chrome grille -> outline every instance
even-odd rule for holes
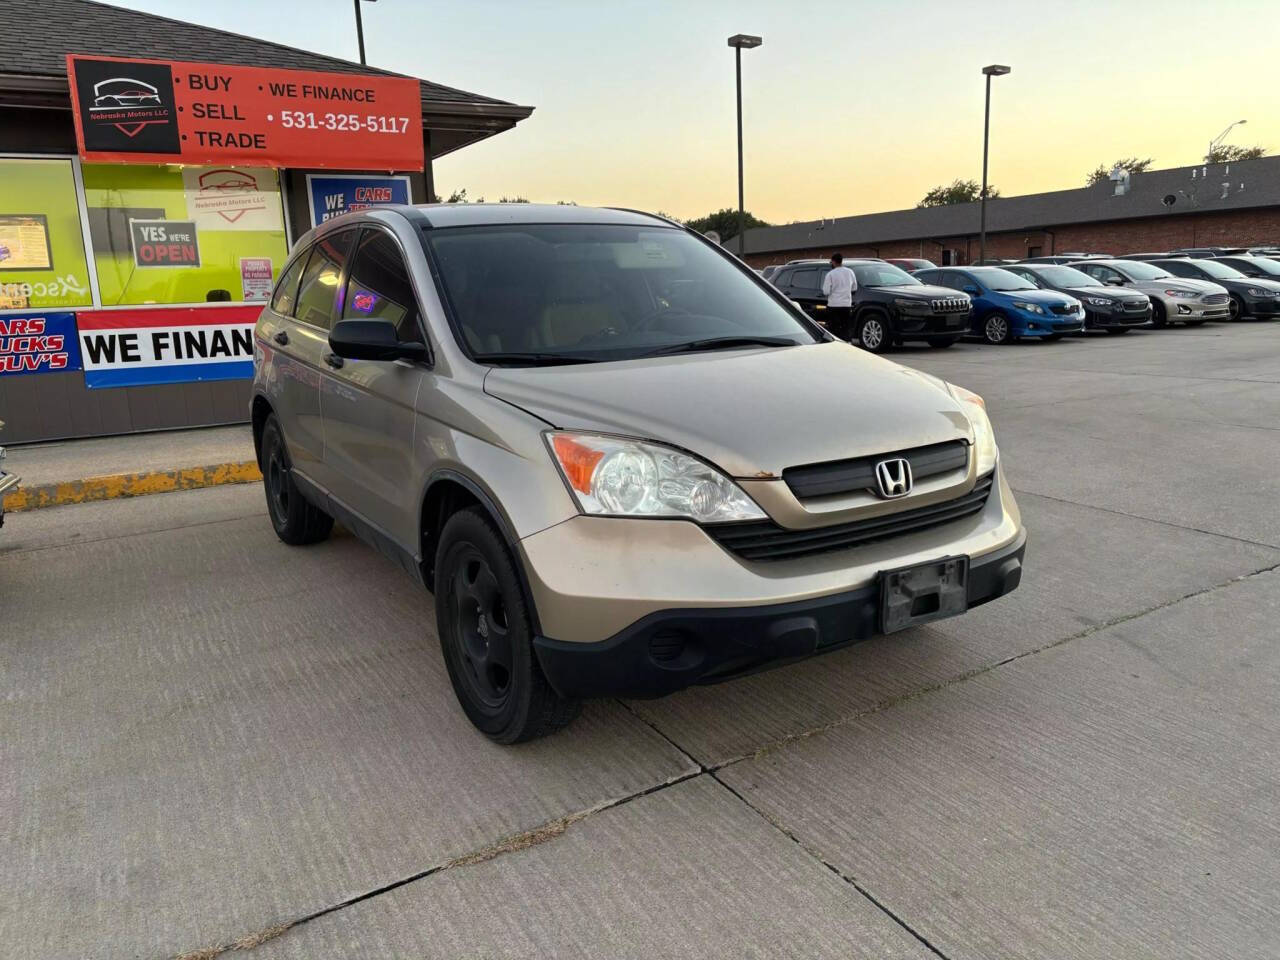
[[[1148,305],[1147,301],[1141,300],[1128,300],[1123,302],[1123,309],[1128,312],[1146,311]]]
[[[1205,304],[1227,304],[1230,298],[1228,294],[1224,293],[1220,294],[1207,294],[1202,299]]]
[[[972,516],[984,508],[992,489],[994,474],[989,473],[979,479],[971,491],[961,496],[939,503],[843,524],[800,530],[783,528],[770,520],[708,525],[705,531],[726,549],[745,560],[766,561],[790,559],[868,544]]]
[[[933,312],[938,313],[947,313],[968,312],[970,308],[970,300],[963,298],[943,298],[932,300],[931,305]]]

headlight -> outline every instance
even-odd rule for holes
[[[901,298],[894,298],[893,305],[906,314],[923,314],[930,313],[932,309],[930,303],[924,301]]]
[[[1012,305],[1016,308],[1035,314],[1044,314],[1046,311],[1039,305],[1027,302],[1019,301],[1014,301]]]
[[[653,443],[601,435],[555,432],[547,434],[551,453],[582,511],[586,514],[633,517],[681,517],[704,523],[764,519],[766,514],[732,480],[705,463],[680,451]]]
[[[994,469],[998,453],[993,429],[985,409],[985,402],[979,395],[953,384],[948,385],[954,397],[965,405],[965,412],[974,430],[974,449],[977,462],[975,471],[980,476]]]
[[[1091,305],[1102,307],[1110,307],[1114,305],[1114,301],[1108,298],[1088,296],[1083,299]]]
[[[1199,298],[1199,292],[1168,289],[1163,292],[1172,298],[1183,299],[1192,299]]]
[[[1252,296],[1257,297],[1280,297],[1280,291],[1255,288],[1248,288],[1247,293]]]

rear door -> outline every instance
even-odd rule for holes
[[[801,305],[805,312],[817,320],[822,320],[826,304],[821,289],[822,280],[829,268],[814,265],[796,268],[792,274],[787,295]]]
[[[329,354],[323,373],[320,401],[324,424],[324,474],[331,494],[348,509],[404,549],[414,553],[419,490],[413,476],[414,407],[418,389],[429,370],[425,365],[402,360],[386,361],[344,359]],[[366,225],[355,247],[345,282],[345,295],[339,299],[341,319],[383,319],[396,325],[400,340],[426,343],[419,307],[402,250],[392,232],[379,226]]]

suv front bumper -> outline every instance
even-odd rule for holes
[[[533,643],[548,679],[562,694],[577,696],[658,696],[697,682],[716,680],[779,660],[789,660],[832,649],[879,633],[879,572],[958,555],[970,556],[969,606],[988,601],[1018,586],[1025,535],[1016,503],[999,466],[996,481],[982,511],[960,519],[851,548],[779,561],[749,561],[734,555],[693,522],[577,516],[526,538],[518,544],[536,612],[539,635]]]

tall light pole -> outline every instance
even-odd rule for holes
[[[1205,158],[1206,163],[1212,162],[1212,158],[1215,150],[1223,141],[1230,132],[1235,126],[1247,123],[1247,120],[1242,119],[1231,124],[1217,137],[1210,141],[1209,148]]]
[[[740,255],[745,255],[745,225],[743,167],[742,100],[741,61],[741,50],[759,47],[763,42],[761,37],[741,34],[728,37],[727,44],[735,49],[737,120],[738,193],[738,247]]]
[[[355,16],[359,54],[360,63],[366,66],[366,57],[364,44],[362,18],[361,11],[361,4],[362,0],[354,0]],[[364,0],[364,2],[376,2],[376,0]]]
[[[986,204],[988,189],[988,163],[991,80],[993,76],[1001,76],[1009,74],[1012,70],[1009,66],[994,64],[983,67],[982,72],[986,78],[984,123],[983,161],[982,184],[980,198],[980,262],[986,260]]]

